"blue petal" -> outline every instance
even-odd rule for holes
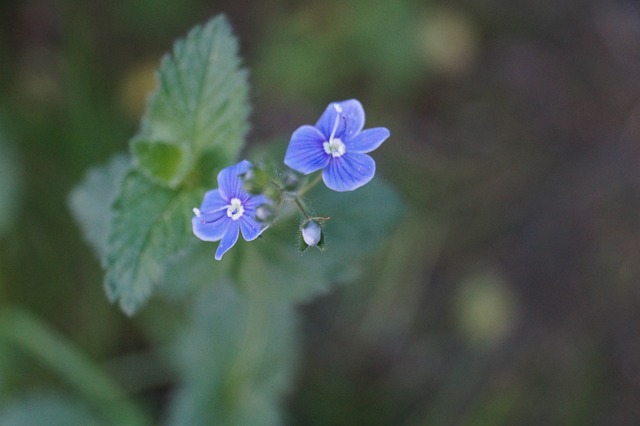
[[[259,206],[266,204],[272,204],[272,200],[265,195],[259,194],[260,195],[251,196],[243,205],[245,209],[245,212],[251,216],[255,213],[255,209]]]
[[[257,238],[267,227],[259,223],[251,217],[244,215],[240,220],[240,230],[241,228],[243,238],[247,241],[251,241]]]
[[[239,235],[239,225],[237,221],[229,220],[227,228],[216,251],[215,256],[215,260],[221,260],[222,256],[237,242]]]
[[[201,241],[217,241],[222,238],[226,231],[230,220],[227,216],[225,211],[219,211],[219,217],[210,216],[206,219],[212,222],[205,222],[205,218],[196,216],[192,218],[192,226],[193,232]]]
[[[211,190],[205,193],[203,201],[200,207],[200,211],[204,213],[209,212],[214,212],[220,210],[224,208],[228,205],[228,201],[223,198],[218,189],[214,189],[216,190]]]
[[[369,182],[374,176],[376,167],[373,159],[366,154],[352,153],[347,152],[343,156],[333,159],[330,163],[328,167],[323,170],[323,180],[327,187],[338,192],[350,191],[358,188]]]
[[[249,171],[252,165],[249,161],[244,160],[234,165],[221,170],[217,177],[219,190],[222,197],[228,200],[235,197],[238,197],[244,193],[243,186],[243,181],[239,176]]]
[[[304,174],[308,174],[323,168],[327,166],[330,156],[324,151],[323,144],[327,139],[313,126],[306,125],[300,127],[293,133],[285,155],[284,163],[293,169]]]
[[[342,110],[340,122],[335,137],[344,141],[349,139],[361,131],[364,126],[365,120],[365,115],[364,110],[360,102],[356,99],[353,99],[340,102],[336,102],[329,104],[316,124],[321,133],[325,135],[325,140],[329,139],[336,121],[336,113],[335,104],[339,105]]]
[[[355,153],[368,153],[376,149],[388,138],[390,134],[389,130],[383,127],[378,127],[365,130],[353,138],[345,143],[347,151]]]

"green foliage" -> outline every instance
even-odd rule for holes
[[[126,173],[131,167],[129,157],[124,155],[116,155],[106,165],[90,169],[85,176],[82,183],[71,191],[69,198],[69,206],[77,221],[82,228],[85,239],[92,245],[103,266],[106,266],[107,241],[109,236],[111,215],[110,213],[111,205],[118,195],[120,184]]]
[[[179,386],[169,410],[169,424],[274,425],[283,423],[279,405],[295,371],[298,349],[295,305],[328,290],[332,284],[355,278],[360,270],[360,260],[378,246],[402,213],[402,202],[388,185],[378,179],[352,193],[340,194],[323,188],[309,194],[318,212],[331,217],[325,228],[327,251],[309,250],[303,255],[295,248],[299,218],[292,214],[282,218],[255,242],[239,242],[220,263],[214,260],[215,245],[197,240],[191,231],[192,209],[200,204],[203,194],[214,185],[216,171],[237,161],[248,125],[247,86],[245,70],[240,69],[236,42],[225,19],[219,17],[191,31],[185,40],[176,42],[172,55],[164,58],[158,74],[159,87],[150,100],[139,134],[131,142],[131,157],[117,156],[106,165],[89,172],[81,185],[72,192],[69,203],[86,236],[106,268],[105,286],[110,301],[117,301],[126,314],[135,314],[154,292],[186,302],[192,316],[176,345]],[[161,316],[156,322],[170,321]]]
[[[5,343],[30,355],[31,360],[48,367],[55,372],[71,387],[84,396],[86,401],[101,413],[102,417],[110,419],[112,424],[123,424],[135,426],[143,426],[150,423],[145,414],[127,399],[123,391],[79,349],[49,327],[38,318],[24,309],[12,308],[4,311],[0,319],[0,349]],[[64,403],[38,397],[27,403],[23,401],[9,406],[8,411],[0,415],[0,424],[41,424],[52,424],[45,422],[47,413],[58,413],[63,422],[53,424],[94,424],[81,422],[66,422],[67,416],[77,416],[76,410]],[[21,423],[30,418],[32,422]],[[2,421],[7,417],[13,421]]]
[[[256,63],[256,75],[264,85],[295,96],[325,98],[330,94],[336,95],[353,90],[354,85],[383,85],[387,103],[389,93],[408,92],[413,91],[417,80],[424,78],[425,68],[420,60],[416,42],[419,26],[419,14],[404,1],[372,0],[358,0],[347,2],[331,0],[310,4],[306,7],[290,7],[288,13],[279,15],[268,23],[272,42],[264,45],[263,50]]]
[[[40,392],[36,392],[22,397],[4,407],[0,412],[0,424],[4,425],[19,426],[62,426],[75,425],[94,426],[103,425],[91,411],[80,402],[53,392],[48,393]]]
[[[0,125],[0,236],[9,229],[14,217],[16,211],[16,207],[20,184],[20,172],[16,154],[5,138],[4,131]]]
[[[134,155],[138,162],[149,177],[153,177],[162,182],[171,182],[177,176],[184,176],[188,171],[188,167],[191,161],[184,157],[189,154],[185,149],[173,144],[156,141],[151,142],[142,140],[136,140],[131,147]]]
[[[314,201],[313,206],[317,212],[331,217],[323,230],[326,246],[326,251],[308,250],[302,255],[296,246],[297,219],[291,219],[276,226],[265,233],[261,241],[247,246],[240,271],[240,276],[247,281],[259,277],[275,298],[295,303],[308,300],[327,291],[332,284],[354,279],[360,273],[360,261],[379,246],[383,238],[391,232],[393,226],[400,218],[402,204],[398,196],[383,180],[378,178],[358,190],[348,193],[340,193],[321,188],[313,192],[310,196]],[[262,271],[269,271],[268,275]]]
[[[154,285],[162,278],[165,264],[174,256],[180,255],[193,238],[191,231],[191,209],[199,203],[201,191],[195,190],[178,191],[155,184],[137,171],[132,171],[124,179],[121,185],[120,194],[113,205],[113,215],[110,225],[110,233],[108,241],[106,287],[109,298],[113,301],[118,300],[123,310],[132,315],[150,296]]]
[[[178,346],[178,360],[183,382],[175,400],[169,425],[206,425],[215,423],[221,425],[276,425],[282,423],[279,407],[283,393],[290,385],[297,358],[296,323],[292,306],[270,296],[268,286],[253,277],[252,281],[244,283],[242,292],[228,281],[221,281],[201,292],[197,301],[190,324]]]
[[[168,263],[185,251],[194,240],[191,230],[192,208],[198,205],[206,188],[199,187],[198,182],[211,186],[211,170],[217,170],[234,161],[244,142],[248,112],[246,72],[240,68],[240,61],[237,55],[237,41],[224,17],[216,17],[204,26],[193,29],[185,40],[176,41],[172,54],[165,57],[158,73],[159,86],[151,98],[139,132],[130,144],[135,166],[122,178],[126,169],[121,160],[115,160],[103,169],[94,170],[71,195],[71,206],[83,228],[87,239],[93,245],[106,268],[106,290],[111,301],[118,301],[125,313],[132,314],[150,297],[155,285],[162,279]],[[192,177],[181,186],[187,176]]]
[[[248,129],[247,118],[249,113],[247,75],[246,71],[240,68],[240,60],[237,55],[238,45],[236,38],[232,36],[229,24],[223,17],[216,17],[204,26],[194,28],[185,39],[176,42],[172,54],[164,57],[157,75],[158,86],[151,98],[139,132],[132,142],[132,149],[140,171],[153,181],[176,188],[194,168],[194,163],[208,152],[214,151],[217,158],[227,164],[234,161],[244,142],[244,137]],[[209,164],[216,169],[221,164]]]

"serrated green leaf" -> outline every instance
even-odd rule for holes
[[[204,290],[198,298],[191,325],[179,343],[177,360],[183,383],[174,402],[169,425],[248,425],[261,426],[282,424],[280,405],[283,396],[290,384],[297,360],[296,322],[292,306],[273,299],[259,282],[247,283],[242,292],[226,281],[220,281],[215,287]]]
[[[147,112],[142,121],[140,133],[132,140],[132,147],[139,169],[148,177],[155,181],[176,188],[194,168],[194,164],[208,152],[214,151],[224,165],[234,161],[243,145],[248,126],[247,119],[249,111],[247,74],[245,70],[240,68],[240,60],[238,56],[238,43],[226,19],[219,15],[203,26],[195,27],[186,38],[175,43],[172,54],[164,57],[157,75],[158,87],[150,99]]]
[[[144,303],[162,277],[166,265],[173,257],[181,254],[194,239],[191,229],[192,208],[200,203],[200,195],[203,191],[198,189],[178,191],[155,184],[137,171],[131,171],[123,180],[120,194],[113,205],[113,216],[110,226],[110,235],[108,241],[106,286],[107,294],[112,301],[118,300],[124,312],[131,315]]]
[[[106,265],[107,240],[109,235],[111,216],[112,216],[111,205],[117,196],[120,188],[120,184],[126,173],[131,167],[131,161],[128,155],[116,155],[105,165],[93,168],[88,171],[80,184],[71,191],[68,202],[72,214],[82,229],[85,238],[95,251],[103,266]]]

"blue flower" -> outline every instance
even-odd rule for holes
[[[367,154],[377,148],[390,136],[389,130],[383,127],[373,128],[362,131],[365,120],[364,110],[360,102],[354,99],[329,104],[315,126],[303,125],[294,131],[285,155],[285,164],[295,170],[304,174],[308,174],[322,169],[322,178],[327,187],[336,191],[349,191],[357,189],[370,181],[375,173],[375,161]]]
[[[208,191],[205,195],[201,207],[192,209],[195,215],[192,220],[193,233],[202,241],[221,241],[215,253],[215,259],[220,260],[224,254],[237,242],[240,231],[247,242],[255,239],[266,229],[265,225],[258,222],[255,218],[257,208],[262,205],[269,204],[270,200],[265,195],[251,195],[243,190],[243,181],[241,176],[249,171],[252,166],[249,161],[244,160],[235,165],[224,169],[217,175],[218,189]]]

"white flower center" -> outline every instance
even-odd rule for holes
[[[326,154],[332,155],[334,157],[339,157],[343,155],[346,151],[346,147],[344,143],[338,138],[334,138],[340,122],[341,117],[342,109],[338,104],[334,104],[334,108],[336,112],[336,116],[334,124],[329,140],[323,143],[323,147]]]
[[[344,143],[339,139],[332,139],[329,141],[323,143],[323,147],[326,154],[330,154],[334,157],[339,157],[343,155],[346,151],[346,147]]]
[[[244,212],[244,208],[242,204],[240,199],[236,198],[232,198],[230,203],[227,207],[227,216],[233,220],[237,220],[242,216]]]

